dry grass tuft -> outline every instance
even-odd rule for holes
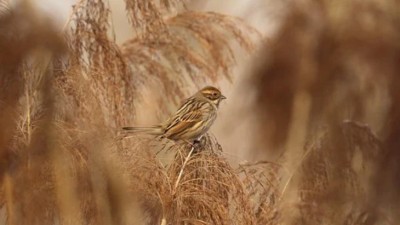
[[[148,151],[134,154],[128,153],[128,163],[134,162],[135,166],[130,168],[130,172],[133,176],[131,181],[135,188],[135,193],[141,193],[142,197],[141,203],[152,219],[151,224],[161,224],[161,221],[165,221],[169,224],[255,224],[256,219],[244,186],[239,176],[222,155],[222,149],[213,137],[208,136],[203,139],[202,144],[199,149],[191,147],[186,144],[163,145],[162,150],[174,155],[172,160],[168,163],[160,161],[156,154],[152,154]]]
[[[254,224],[255,218],[251,208],[245,191],[233,168],[226,162],[221,153],[222,149],[217,143],[208,136],[204,142],[204,146],[198,153],[192,151],[188,153],[188,149],[178,149],[173,163],[169,166],[168,171],[169,178],[173,184],[171,192],[172,199],[170,203],[166,202],[165,206],[167,210],[166,214],[167,221],[171,220],[173,224],[179,224],[185,222],[195,224]]]

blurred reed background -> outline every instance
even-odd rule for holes
[[[394,0],[280,1],[269,0],[247,1],[231,1],[131,0],[120,1],[90,0],[49,2],[0,0],[0,224],[162,224],[308,224],[389,225],[398,223],[400,207],[400,108],[400,41],[400,3]],[[229,99],[222,105],[216,124],[204,140],[201,152],[190,152],[186,145],[157,140],[141,135],[125,136],[120,134],[120,127],[128,125],[148,125],[159,122],[173,113],[182,100],[204,86],[210,84],[220,87]]]

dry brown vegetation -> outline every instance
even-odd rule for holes
[[[25,1],[13,6],[4,1],[0,2],[0,189],[1,224],[225,224],[336,224],[355,225],[396,224],[399,219],[400,185],[399,147],[400,100],[400,4],[394,0],[378,1],[314,1],[293,5],[276,35],[258,51],[246,82],[255,90],[256,98],[251,106],[258,123],[254,125],[254,140],[261,151],[281,158],[233,165],[226,160],[225,151],[212,134],[208,134],[196,150],[185,144],[136,135],[127,137],[119,133],[119,128],[129,124],[141,124],[137,114],[146,112],[148,101],[155,109],[159,121],[172,113],[181,100],[206,84],[217,84],[225,80],[236,82],[231,72],[236,61],[235,49],[239,47],[249,52],[256,49],[257,32],[239,19],[220,14],[188,11],[183,0],[126,0],[126,11],[136,35],[122,46],[115,44],[107,0],[81,0],[75,5],[68,24],[61,31],[54,28]]]

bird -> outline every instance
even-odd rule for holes
[[[161,138],[166,138],[174,141],[178,141],[182,140],[189,143],[194,143],[199,142],[203,135],[208,132],[208,131],[213,124],[217,116],[217,112],[221,101],[227,98],[221,93],[220,90],[212,86],[206,86],[184,101],[184,102],[178,109],[174,115],[160,124],[148,127],[123,127],[122,129],[127,131],[154,135]]]

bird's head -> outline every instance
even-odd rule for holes
[[[217,106],[218,106],[221,100],[225,99],[227,98],[223,95],[222,95],[220,90],[216,88],[211,86],[206,86],[208,87],[205,87],[199,91],[200,94],[211,101],[212,102]]]

